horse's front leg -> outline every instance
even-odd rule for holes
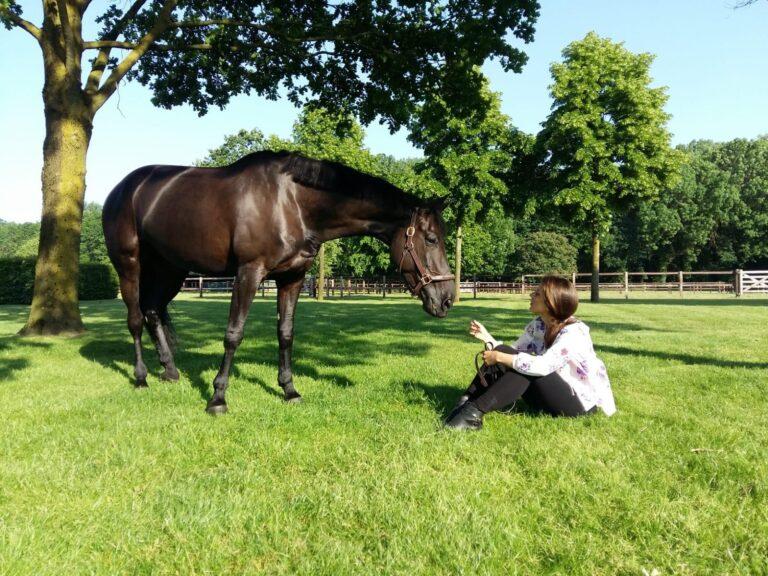
[[[220,414],[228,411],[225,397],[231,366],[235,352],[243,338],[246,319],[255,293],[264,276],[264,268],[251,262],[239,267],[233,288],[228,325],[224,341],[225,351],[218,374],[214,380],[214,396],[209,400],[206,411],[211,414]]]
[[[284,399],[288,402],[301,402],[301,396],[296,390],[293,383],[291,363],[294,327],[294,314],[299,295],[304,281],[303,274],[300,278],[285,282],[278,281],[278,312],[279,316],[278,323],[279,365],[278,382],[284,393]]]

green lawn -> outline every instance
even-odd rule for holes
[[[478,318],[499,338],[512,339],[528,321],[527,299],[520,297],[466,299],[444,321],[431,318],[405,297],[300,302],[296,327],[295,378],[304,403],[284,405],[276,384],[275,300],[256,298],[231,380],[228,415],[214,419],[203,411],[220,358],[229,301],[222,297],[182,297],[174,309],[181,347],[176,359],[183,378],[177,383],[160,382],[158,361],[145,335],[150,389],[132,389],[132,349],[122,301],[84,303],[82,309],[89,332],[77,340],[17,339],[27,308],[0,306],[0,573],[7,574],[542,574],[768,574],[768,300],[635,295],[579,308],[611,377],[619,411],[613,418],[558,419],[522,414],[491,414],[479,434],[444,431],[440,419],[472,376],[477,342],[466,335],[469,318]]]

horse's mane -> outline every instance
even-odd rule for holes
[[[260,151],[245,156],[229,167],[241,168],[245,166],[267,162],[283,161],[281,172],[289,174],[294,182],[310,187],[350,197],[359,198],[382,197],[390,203],[394,201],[408,205],[419,204],[417,198],[385,180],[334,161],[313,159],[294,152],[282,151]]]
[[[285,165],[284,172],[290,173],[294,181],[303,185],[348,196],[359,197],[366,197],[372,194],[384,194],[391,199],[410,204],[416,199],[398,187],[383,179],[366,173],[334,161],[312,159],[296,153],[290,155]]]

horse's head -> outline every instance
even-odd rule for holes
[[[393,261],[399,268],[411,292],[421,299],[425,312],[437,317],[445,317],[455,298],[454,278],[447,261],[445,250],[445,227],[439,206],[414,209],[409,225],[397,230],[391,244],[391,253]]]

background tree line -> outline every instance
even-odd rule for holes
[[[768,268],[768,135],[751,140],[738,139],[727,142],[695,141],[677,148],[684,156],[677,185],[662,189],[657,199],[640,202],[614,221],[603,242],[603,269],[607,271],[724,270],[735,268]],[[589,231],[574,222],[542,211],[526,214],[522,208],[506,211],[499,207],[464,225],[463,266],[466,275],[486,278],[515,277],[527,272],[589,270],[591,263],[591,239]],[[203,165],[225,164],[249,152],[264,149],[293,149],[321,157],[321,150],[332,151],[336,159],[383,178],[426,198],[439,186],[418,170],[423,159],[400,159],[371,153],[363,145],[364,131],[354,122],[338,136],[335,121],[320,111],[303,113],[290,140],[264,136],[257,129],[232,135],[198,164]],[[348,238],[329,243],[326,262],[328,274],[347,276],[376,276],[393,273],[385,245],[368,238]],[[36,255],[40,223],[0,222],[0,257]],[[92,202],[85,206],[80,256],[82,262],[108,262],[101,227],[101,205]],[[454,258],[456,229],[450,207],[446,210],[450,239],[446,250]],[[319,140],[316,149],[301,146],[311,136]]]

